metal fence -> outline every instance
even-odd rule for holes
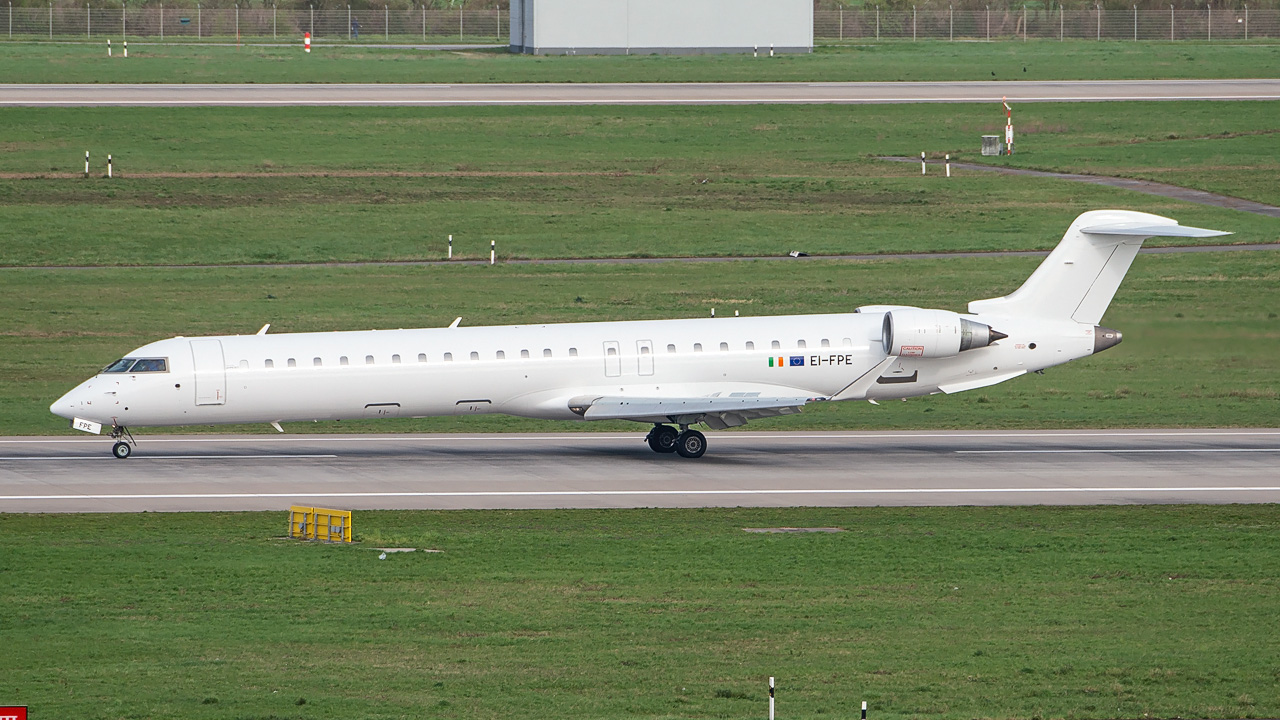
[[[1104,40],[1242,40],[1280,37],[1280,10],[1228,10],[1207,8],[1202,10],[1107,10],[1099,7],[1074,11],[1020,8],[975,10],[957,10],[931,7],[900,11],[866,8],[854,10],[815,11],[814,29],[815,39],[838,40],[854,39],[933,40],[1087,39]]]
[[[419,7],[392,11],[388,9],[278,9],[270,7],[203,9],[198,6],[194,8],[52,7],[44,8],[8,8],[8,38],[18,39],[43,36],[50,38],[136,37],[155,40],[227,38],[297,40],[307,31],[314,38],[330,40],[411,42],[415,41],[505,43],[509,35],[508,13],[504,10],[442,10]]]
[[[331,41],[459,41],[502,44],[508,41],[509,19],[507,10],[441,10],[422,7],[396,10],[306,9],[278,9],[270,7],[202,9],[100,7],[7,7],[7,38],[139,37],[156,40],[229,38],[295,40],[309,31],[313,38]],[[1280,38],[1280,10],[1106,10],[1099,7],[1087,10],[1002,9],[960,10],[929,8],[890,11],[870,8],[814,12],[814,41],[871,40],[1003,40],[1020,39],[1173,40],[1238,40]]]

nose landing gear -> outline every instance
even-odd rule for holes
[[[111,430],[110,437],[117,440],[112,449],[112,454],[119,459],[127,459],[131,455],[133,447],[136,442],[127,428],[123,426],[113,425]],[[120,439],[127,436],[127,441]]]
[[[659,453],[675,453],[683,457],[692,459],[701,457],[705,452],[707,447],[705,435],[695,430],[690,430],[687,425],[682,425],[680,430],[668,425],[656,424],[646,437],[646,441],[652,450]]]

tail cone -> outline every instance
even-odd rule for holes
[[[1123,337],[1121,332],[1116,330],[1099,326],[1094,326],[1094,347],[1093,351],[1095,354],[1117,345],[1121,342]]]
[[[1007,334],[1001,332],[994,329],[989,330],[989,343],[993,343],[999,340],[1005,339],[1009,337]]]

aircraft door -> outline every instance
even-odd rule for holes
[[[604,345],[605,373],[605,377],[617,377],[621,375],[621,364],[620,345],[618,341],[606,341],[602,344]]]
[[[226,371],[222,346],[220,340],[191,340],[190,344],[194,363],[194,373],[196,392],[196,405],[225,405],[226,387]]]
[[[651,340],[637,340],[638,374],[642,376],[652,376],[654,373],[653,345]]]

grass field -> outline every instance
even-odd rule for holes
[[[947,181],[938,171],[922,179],[915,166],[877,161],[875,155],[951,154],[957,160],[978,160],[978,136],[1001,131],[1004,114],[997,105],[595,108],[0,109],[0,123],[9,127],[0,157],[0,223],[7,229],[0,265],[251,263],[317,261],[441,259],[450,233],[460,257],[484,257],[493,239],[502,257],[781,255],[794,249],[824,254],[1049,248],[1080,210],[1111,206],[1169,214],[1186,223],[1234,231],[1234,242],[1275,242],[1280,236],[1277,220],[1111,189],[1065,182],[961,173]],[[1019,105],[1019,154],[986,161],[1144,177],[1280,204],[1280,160],[1270,149],[1280,128],[1280,103],[1112,103],[1099,123],[1100,104]],[[94,178],[81,179],[84,150],[91,150]],[[113,155],[117,178],[101,178],[108,152]]]
[[[968,300],[1001,295],[1018,286],[1038,263],[1037,258],[982,258],[965,260],[750,262],[695,264],[544,266],[177,270],[167,269],[7,270],[0,272],[0,316],[7,318],[0,361],[0,426],[8,433],[70,433],[64,421],[49,414],[47,405],[82,379],[137,346],[167,336],[251,333],[269,321],[276,332],[442,326],[461,315],[467,325],[708,316],[711,308],[752,316],[793,313],[848,312],[859,305],[890,302],[963,311]],[[1279,426],[1280,414],[1275,359],[1280,352],[1280,251],[1139,257],[1103,322],[1126,333],[1124,344],[1097,356],[981,391],[873,406],[862,403],[820,404],[797,416],[751,424],[751,428],[815,429],[1194,426]],[[642,430],[636,423],[552,423],[493,416],[290,425],[290,431]]]
[[[811,54],[758,58],[742,55],[692,56],[521,56],[501,50],[451,52],[347,47],[318,40],[313,54],[304,54],[298,44],[276,47],[222,47],[196,44],[148,45],[134,38],[129,59],[106,57],[105,44],[0,43],[0,66],[5,68],[5,82],[52,83],[362,82],[465,83],[510,82],[680,82],[1022,80],[1277,77],[1280,73],[1280,43],[1121,42],[1051,41],[982,43],[968,42],[903,42],[821,47]]]
[[[358,512],[355,520],[358,548],[282,541],[286,515],[279,513],[0,516],[0,638],[4,701],[30,704],[33,718],[513,718],[714,718],[765,717],[767,676],[777,676],[779,718],[857,717],[859,701],[868,700],[870,718],[1266,718],[1280,712],[1275,686],[1280,530],[1273,508],[1259,505],[1214,507],[704,510],[461,512]],[[836,534],[748,535],[742,527],[845,527]],[[371,545],[443,550],[378,558]]]

